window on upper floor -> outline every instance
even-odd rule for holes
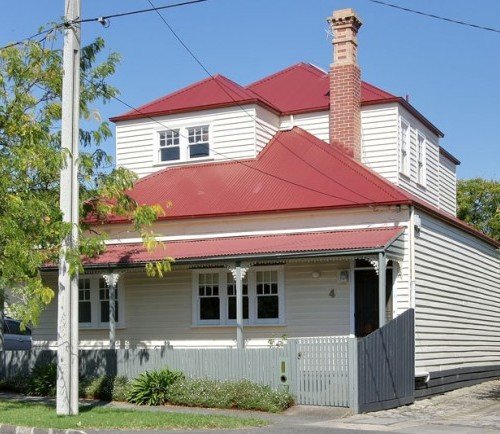
[[[399,172],[409,177],[410,171],[410,127],[408,123],[401,121],[401,131],[399,157]]]
[[[159,134],[160,156],[160,161],[174,161],[180,159],[180,144],[179,129],[173,130],[161,131]]]
[[[179,128],[174,128],[158,132],[158,163],[165,163],[187,161],[210,157],[210,129],[209,125],[194,126]]]
[[[234,325],[236,321],[236,283],[233,276],[225,269],[219,270],[201,270],[193,272],[193,325]],[[244,323],[249,325],[268,324],[282,324],[284,320],[284,288],[283,271],[281,267],[259,267],[254,269],[250,269],[243,280],[242,294]]]
[[[417,171],[417,183],[421,185],[425,185],[426,177],[426,140],[424,136],[418,133],[417,138],[417,153],[416,157]]]
[[[187,129],[188,136],[189,150],[189,158],[196,158],[205,157],[209,156],[209,129],[208,124],[204,126],[193,127]]]

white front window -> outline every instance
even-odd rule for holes
[[[78,295],[79,303],[79,310],[78,314],[79,320],[79,324],[81,328],[107,328],[109,325],[109,289],[104,279],[99,275],[90,275],[79,278],[79,291]],[[123,327],[123,305],[122,290],[120,282],[115,289],[115,321],[118,327]]]
[[[209,125],[199,125],[186,127],[174,128],[158,131],[158,163],[169,163],[187,161],[210,157],[210,129]]]
[[[224,269],[218,270],[197,270],[193,272],[193,325],[234,325],[236,321],[236,283],[231,273]],[[254,269],[250,269],[243,280],[243,315],[244,323],[248,325],[267,324],[284,324],[284,280],[282,267],[259,267]]]
[[[425,137],[418,133],[417,144],[417,183],[422,184],[420,185],[425,185],[426,169],[426,142]]]
[[[401,127],[400,150],[400,156],[399,160],[400,164],[400,173],[405,174],[403,175],[409,176],[410,160],[410,126],[405,122],[401,120]]]

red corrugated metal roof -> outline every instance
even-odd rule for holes
[[[299,63],[269,76],[263,79],[249,85],[247,88],[269,101],[280,110],[281,114],[292,114],[322,110],[328,110],[330,102],[329,97],[329,78],[328,73],[311,64],[303,63]],[[386,99],[393,99],[395,96],[376,87],[362,81],[361,97],[362,102]]]
[[[303,63],[299,63],[267,77],[246,87],[241,86],[225,77],[220,75],[205,79],[165,96],[111,119],[115,121],[204,109],[248,103],[260,103],[277,112],[284,114],[307,112],[318,110],[327,110],[329,106],[329,83],[328,74],[313,65]],[[362,102],[394,98],[395,96],[363,81],[362,86]]]
[[[409,203],[408,197],[399,189],[372,171],[348,156],[337,145],[330,145],[301,129],[295,128],[289,131],[278,132],[256,159],[170,167],[155,173],[138,181],[130,194],[140,204],[159,204],[165,207],[168,201],[174,205],[166,211],[166,218],[178,218],[309,209]]]
[[[129,111],[119,116],[111,118],[113,122],[121,120],[141,118],[148,116],[165,115],[175,113],[233,105],[237,104],[256,103],[263,104],[275,111],[278,111],[272,104],[268,102],[261,96],[221,75],[214,75],[216,76],[202,80],[170,94],[143,105],[134,110]]]
[[[303,113],[329,109],[329,80],[328,73],[313,65],[306,63],[298,63],[244,87],[221,75],[205,79],[118,116],[110,118],[112,122],[155,116],[251,103],[260,104],[271,110],[283,115]],[[438,135],[443,136],[442,132],[429,121],[403,98],[391,94],[366,82],[362,82],[361,97],[361,105],[368,105],[395,102],[400,103],[430,129]]]
[[[88,266],[98,266],[139,264],[163,259],[170,257],[181,261],[201,259],[207,259],[239,257],[256,257],[274,256],[279,254],[308,253],[331,252],[353,250],[366,250],[383,249],[404,230],[399,227],[352,230],[347,231],[304,233],[276,235],[221,238],[198,240],[170,241],[165,243],[164,248],[158,248],[150,253],[140,244],[129,244],[109,245],[104,253],[96,258],[88,258],[83,262]]]

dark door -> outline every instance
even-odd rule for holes
[[[374,269],[355,270],[355,333],[357,337],[362,337],[368,335],[379,327],[378,281],[378,276]],[[387,269],[386,282],[386,305],[390,304],[389,307],[392,313],[392,290],[393,282],[391,269]]]

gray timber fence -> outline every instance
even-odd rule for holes
[[[360,339],[345,336],[329,337],[295,338],[288,339],[285,345],[279,347],[240,349],[178,349],[167,347],[152,349],[80,350],[80,375],[87,377],[106,375],[121,375],[131,379],[148,370],[168,368],[182,371],[185,375],[196,378],[208,378],[220,380],[233,380],[246,379],[275,388],[285,387],[295,396],[297,404],[349,407],[356,412],[363,412],[403,405],[413,401],[414,378],[414,356],[413,311],[409,310],[370,335]],[[16,375],[27,375],[36,365],[56,362],[56,352],[52,350],[32,350],[28,351],[6,351],[3,358],[2,378],[10,378]]]

